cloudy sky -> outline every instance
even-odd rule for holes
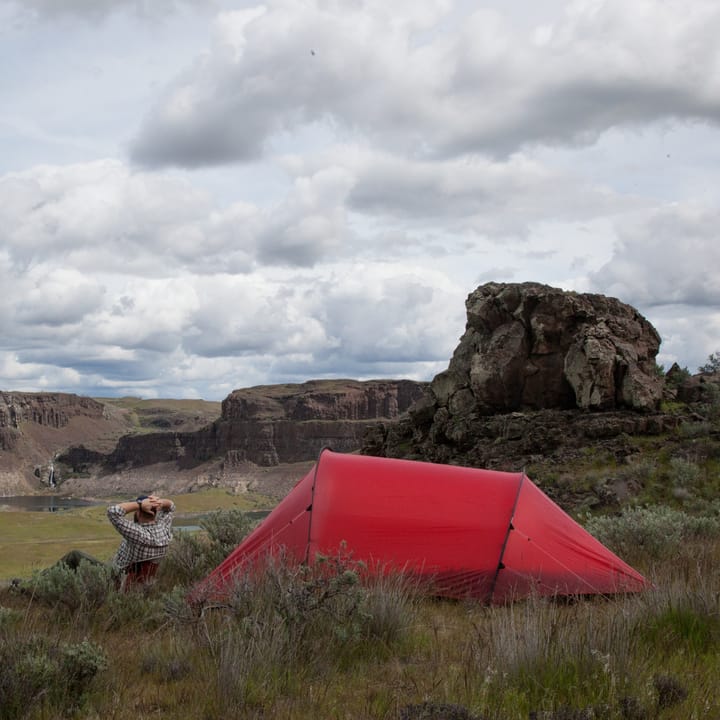
[[[465,326],[465,297],[482,283],[536,281],[571,290],[609,294],[637,307],[664,338],[658,361],[667,368],[675,361],[694,372],[720,345],[720,6],[716,0],[275,0],[263,4],[234,0],[0,0],[0,390],[58,390],[88,395],[222,399],[235,388],[324,377],[429,379],[446,367]]]

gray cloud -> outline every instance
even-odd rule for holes
[[[716,123],[720,117],[717,83],[719,17],[712,0],[699,0],[691,5],[673,1],[661,5],[610,0],[604,3],[574,2],[553,24],[536,28],[534,35],[521,34],[494,11],[482,10],[462,19],[462,26],[426,35],[424,43],[413,42],[414,28],[397,15],[389,28],[385,16],[368,12],[368,2],[338,13],[321,4],[300,9],[291,3],[272,3],[265,14],[223,15],[221,40],[158,101],[130,146],[132,160],[151,167],[178,165],[191,167],[246,161],[260,157],[279,133],[317,122],[342,132],[357,133],[374,144],[429,157],[476,153],[506,155],[530,144],[590,144],[609,128],[669,118],[684,118]],[[648,42],[648,27],[653,27],[653,42]]]
[[[593,288],[597,291],[616,296],[631,304],[646,308],[658,306],[680,304],[690,306],[718,307],[720,303],[720,244],[717,240],[717,228],[720,221],[720,213],[716,210],[709,211],[687,206],[672,206],[620,228],[620,239],[615,247],[612,260],[588,276]]]
[[[208,4],[214,5],[213,0],[1,0],[7,5],[11,6],[22,15],[40,18],[78,17],[93,21],[99,21],[117,12],[130,11],[144,17],[156,19],[162,18],[166,14],[177,10],[185,6],[201,7]]]
[[[29,288],[14,298],[8,296],[5,301],[14,304],[16,321],[25,325],[37,325],[60,326],[76,324],[80,322],[89,314],[95,311],[102,301],[105,290],[98,283],[74,271],[57,270],[35,278]]]
[[[223,208],[215,208],[209,196],[184,180],[151,173],[133,173],[117,161],[102,161],[65,167],[40,167],[22,173],[0,176],[0,241],[18,271],[34,263],[58,261],[82,271],[101,271],[146,277],[167,276],[188,267],[200,274],[221,271],[244,274],[264,265],[310,267],[339,253],[349,234],[344,204],[349,180],[345,171],[329,169],[298,180],[281,201],[267,209],[245,203],[235,203]]]
[[[555,171],[522,154],[516,154],[504,160],[492,160],[482,157],[430,162],[369,153],[356,168],[357,177],[349,193],[348,202],[353,209],[371,214],[400,218],[407,224],[426,224],[431,220],[441,222],[444,229],[460,229],[493,235],[499,240],[505,235],[527,236],[532,224],[548,217],[575,220],[622,212],[632,206],[632,202],[601,186],[593,184],[574,175]]]

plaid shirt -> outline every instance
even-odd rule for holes
[[[107,515],[110,521],[119,533],[123,536],[123,540],[113,560],[113,566],[123,572],[132,564],[152,560],[158,560],[165,556],[169,545],[172,539],[172,524],[175,507],[174,502],[168,510],[159,509],[155,522],[143,524],[136,523],[126,515],[120,505],[113,505],[108,508]]]

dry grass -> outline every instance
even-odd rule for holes
[[[640,542],[631,562],[655,584],[654,590],[635,595],[559,602],[539,597],[504,607],[435,600],[394,576],[368,587],[343,574],[354,569],[347,558],[337,560],[336,572],[315,577],[282,565],[254,583],[241,584],[229,606],[201,612],[185,603],[189,583],[168,560],[157,585],[144,594],[110,595],[102,605],[74,610],[71,603],[48,605],[39,598],[0,589],[0,648],[7,663],[18,662],[14,648],[31,646],[40,637],[47,648],[78,647],[87,639],[107,656],[107,669],[99,669],[73,711],[87,718],[139,719],[152,717],[293,719],[342,718],[349,720],[530,720],[679,720],[720,717],[717,683],[720,670],[720,541],[717,534],[673,544],[658,557]],[[104,518],[104,508],[84,508],[60,515],[6,513],[0,531],[0,543],[15,538],[1,557],[0,573],[39,532],[47,541],[34,546],[60,551],[62,543],[108,535],[114,549],[117,539]],[[246,504],[247,498],[219,491],[174,498],[188,515]],[[59,717],[61,711],[47,698],[65,696],[47,691],[24,717],[30,720]],[[12,677],[22,677],[26,667],[43,669],[45,657],[30,656]],[[648,523],[643,531],[650,536],[662,525]],[[0,720],[20,716],[5,714],[0,696]]]
[[[283,570],[255,586],[247,586],[227,608],[193,614],[166,578],[147,595],[119,596],[94,611],[80,616],[5,592],[0,596],[6,618],[0,624],[0,639],[11,643],[38,633],[57,642],[78,642],[87,637],[106,650],[109,668],[93,680],[83,706],[83,717],[142,718],[161,716],[177,718],[348,719],[455,718],[574,720],[597,718],[627,720],[720,718],[720,699],[715,688],[720,667],[720,580],[714,570],[720,557],[720,542],[713,543],[680,549],[676,558],[661,565],[641,567],[655,581],[656,589],[637,595],[558,602],[538,597],[506,607],[485,607],[472,602],[450,602],[419,597],[411,586],[398,581],[368,588],[349,582],[328,593],[322,581]],[[52,717],[38,713],[29,718]]]

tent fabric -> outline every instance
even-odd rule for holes
[[[344,550],[367,565],[370,572],[400,571],[431,580],[434,594],[456,598],[474,598],[491,603],[502,603],[532,595],[606,594],[638,591],[649,587],[647,580],[594,538],[539,489],[526,475],[413,461],[336,453],[323,449],[316,464],[265,519],[196,589],[195,596],[218,598],[229,592],[235,576],[258,568],[281,552],[289,562],[313,563],[318,554],[330,557]]]

